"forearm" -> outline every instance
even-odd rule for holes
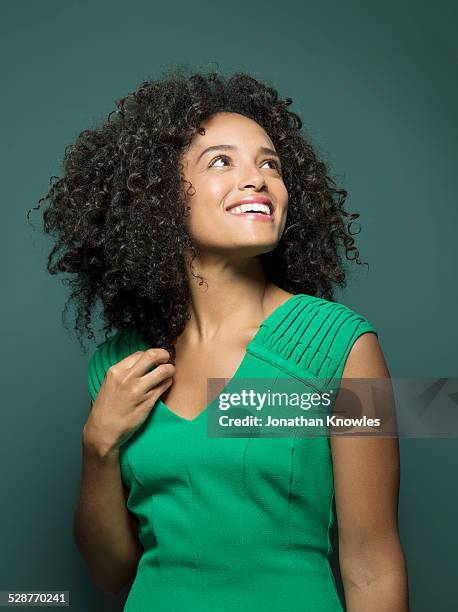
[[[143,551],[141,544],[133,534],[123,494],[119,463],[117,452],[102,457],[91,447],[86,444],[83,438],[83,456],[82,473],[79,496],[73,522],[75,540],[88,566],[95,581],[103,588],[111,592],[115,592],[124,586],[134,574]]]
[[[379,564],[359,563],[359,570],[354,562],[351,570],[347,569],[342,571],[342,576],[345,593],[347,612],[394,612],[409,612],[408,593],[408,581],[406,563],[400,547],[390,560],[385,557]]]

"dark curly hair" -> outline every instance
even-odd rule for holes
[[[199,252],[185,226],[186,198],[192,185],[184,180],[181,156],[195,134],[206,133],[200,124],[217,112],[236,112],[257,122],[269,135],[281,159],[283,178],[288,194],[288,209],[285,230],[275,250],[261,255],[266,278],[288,292],[315,295],[333,301],[333,284],[347,286],[339,247],[344,246],[346,258],[361,263],[349,226],[360,214],[346,212],[343,207],[348,192],[336,187],[325,162],[319,159],[311,144],[300,133],[303,123],[297,114],[288,110],[292,100],[279,98],[277,89],[243,72],[225,78],[216,71],[189,74],[187,69],[176,67],[165,71],[163,80],[146,80],[136,90],[115,102],[117,107],[102,125],[81,132],[74,143],[65,148],[62,178],[52,176],[49,191],[27,215],[48,199],[50,205],[43,213],[44,231],[57,237],[46,266],[50,274],[66,272],[76,276],[63,281],[73,289],[64,309],[64,315],[70,300],[77,299],[78,307],[75,326],[80,344],[84,324],[88,339],[92,339],[91,314],[100,297],[106,341],[109,331],[135,328],[151,346],[161,346],[169,351],[173,362],[175,358],[174,342],[183,330],[189,317],[190,290],[185,270],[184,252],[189,250],[193,261]]]

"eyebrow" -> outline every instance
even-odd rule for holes
[[[220,145],[216,145],[210,146],[203,150],[199,155],[196,161],[199,161],[202,156],[206,153],[210,151],[219,150],[236,150],[237,146],[225,144]],[[258,152],[265,154],[272,155],[280,159],[276,151],[268,147],[259,147]]]

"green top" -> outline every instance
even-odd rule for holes
[[[328,437],[209,437],[206,426],[209,407],[216,402],[217,397],[195,419],[189,420],[179,416],[158,399],[144,423],[120,448],[120,468],[123,482],[130,491],[126,507],[139,518],[139,537],[144,550],[123,612],[214,612],[244,612],[262,608],[287,612],[342,612],[329,560],[332,550],[329,531],[334,521],[333,505],[334,491],[331,450]],[[347,356],[355,340],[365,332],[377,333],[367,320],[344,305],[306,294],[298,294],[291,297],[262,322],[232,380],[243,378],[317,378],[321,380],[340,379]],[[90,396],[94,400],[108,368],[131,353],[149,348],[135,330],[127,330],[116,334],[98,347],[90,360],[88,375]]]

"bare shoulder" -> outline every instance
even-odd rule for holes
[[[358,337],[354,343],[348,355],[341,378],[388,378],[390,375],[385,358],[377,337],[374,333],[368,332]]]

